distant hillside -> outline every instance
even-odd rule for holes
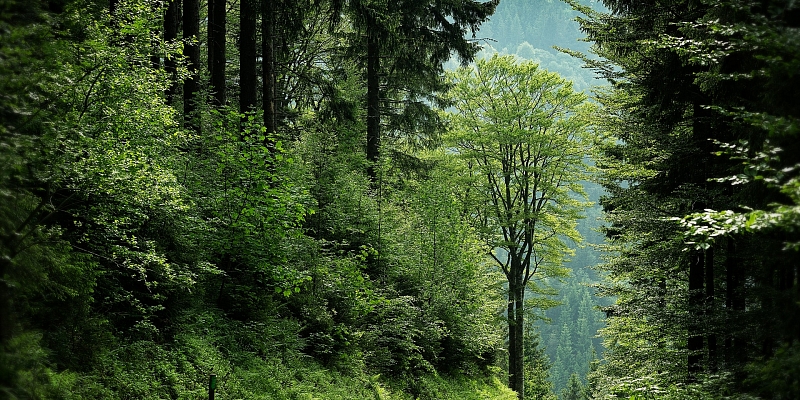
[[[505,54],[515,54],[522,58],[536,61],[544,68],[558,73],[574,82],[576,89],[585,90],[602,82],[595,81],[592,72],[582,68],[582,63],[575,59],[554,49],[553,46],[567,48],[585,53],[589,52],[590,44],[581,40],[584,36],[574,19],[578,14],[568,4],[558,0],[501,0],[494,15],[482,25],[477,37],[485,40],[485,55],[497,52]],[[598,9],[603,7],[597,0],[581,0],[581,4],[586,4]]]

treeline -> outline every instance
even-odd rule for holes
[[[504,357],[500,312],[504,305],[499,272],[487,266],[487,249],[465,217],[466,202],[453,169],[422,149],[436,149],[444,124],[435,106],[444,87],[442,64],[453,54],[469,61],[479,47],[466,38],[493,11],[495,3],[420,1],[182,1],[66,1],[2,3],[0,52],[0,189],[0,345],[0,388],[4,398],[190,398],[204,396],[209,373],[218,375],[220,398],[507,398],[514,395],[491,372]]]
[[[575,89],[588,92],[591,87],[600,83],[589,69],[580,68],[583,63],[567,54],[560,52],[555,48],[564,48],[585,53],[589,51],[590,43],[582,40],[586,35],[580,30],[580,25],[573,20],[580,14],[566,3],[559,0],[502,0],[489,20],[482,25],[478,37],[484,39],[484,56],[489,57],[495,52],[516,55],[524,59],[536,61],[543,68],[558,74],[573,82]],[[592,0],[584,0],[579,3],[594,9],[604,9],[600,1]]]
[[[601,60],[585,60],[587,65],[609,80],[611,87],[598,93],[597,100],[603,107],[596,125],[617,139],[604,148],[605,158],[599,162],[608,195],[601,201],[609,223],[604,229],[609,259],[601,268],[609,275],[599,292],[617,300],[605,309],[608,325],[602,332],[608,351],[588,379],[593,398],[797,398],[800,394],[798,363],[800,331],[797,236],[798,176],[798,83],[800,9],[794,1],[607,1],[608,13],[596,12],[573,1],[573,6],[585,13],[580,21]]]

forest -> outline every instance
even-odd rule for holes
[[[800,3],[789,0],[0,0],[0,399],[520,399],[799,399],[800,379]]]

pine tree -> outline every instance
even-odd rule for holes
[[[760,316],[773,315],[772,304],[790,304],[764,293],[791,290],[790,278],[796,274],[790,265],[798,255],[780,250],[782,238],[742,234],[745,230],[724,228],[735,226],[736,209],[743,205],[755,206],[773,194],[747,177],[752,174],[735,157],[742,157],[749,164],[769,133],[756,120],[765,121],[766,103],[775,104],[772,111],[793,119],[797,109],[785,109],[766,99],[783,98],[795,80],[776,71],[787,82],[778,89],[770,83],[772,74],[756,72],[767,53],[786,55],[794,46],[787,39],[768,40],[774,47],[759,43],[761,35],[787,38],[795,6],[778,0],[767,5],[738,2],[661,2],[605,1],[611,12],[603,15],[571,2],[588,16],[581,21],[597,52],[608,61],[585,60],[613,83],[613,90],[600,96],[606,111],[597,124],[620,139],[606,150],[606,187],[610,194],[603,202],[610,224],[605,230],[613,250],[620,253],[604,266],[611,278],[602,290],[618,299],[614,305],[605,309],[610,321],[604,333],[611,348],[599,372],[601,394],[616,391],[630,394],[643,381],[655,387],[701,382],[704,373],[715,373],[721,367],[740,378],[728,383],[742,391],[742,360],[774,355],[776,343],[791,341],[796,332],[776,330]],[[744,358],[721,365],[720,351],[732,353],[738,342],[738,350],[751,349]],[[744,140],[751,155],[746,157],[738,144]],[[758,216],[753,216],[748,226],[757,226]],[[750,279],[754,286],[747,289],[742,280]],[[751,267],[743,270],[744,253]],[[746,313],[746,304],[755,307]],[[727,48],[721,43],[737,43]]]
[[[375,166],[380,156],[383,124],[387,126],[393,134],[399,134],[411,127],[409,138],[419,136],[421,132],[416,127],[434,121],[433,126],[437,126],[438,115],[428,106],[445,88],[441,79],[444,64],[454,54],[464,63],[471,61],[479,49],[479,45],[465,37],[468,33],[474,36],[480,24],[492,14],[497,4],[496,0],[485,2],[470,0],[444,2],[428,0],[404,0],[392,2],[373,2],[362,0],[352,0],[347,6],[356,28],[363,37],[356,38],[363,50],[357,53],[359,60],[365,58],[367,127],[366,154],[370,165],[368,172],[374,182],[377,178]],[[429,128],[421,136],[433,133]]]
[[[585,394],[585,388],[580,381],[576,373],[571,374],[566,388],[561,391],[559,398],[561,400],[582,400],[586,399]]]

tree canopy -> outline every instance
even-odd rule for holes
[[[545,278],[564,276],[563,262],[572,252],[565,241],[579,242],[580,238],[575,226],[584,205],[579,198],[584,195],[580,182],[589,172],[584,158],[591,153],[593,139],[588,128],[586,96],[572,91],[571,84],[556,74],[541,70],[532,62],[516,62],[512,56],[495,56],[490,59],[479,59],[474,67],[462,68],[449,75],[453,86],[450,92],[454,111],[448,115],[450,132],[447,138],[448,148],[462,159],[467,206],[464,211],[474,222],[489,253],[506,278],[508,293],[507,315],[509,328],[509,384],[523,399],[523,329],[526,310],[525,295],[527,288],[536,289],[535,276],[542,285]]]

